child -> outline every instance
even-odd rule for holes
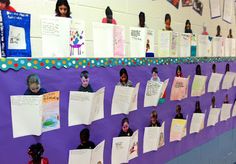
[[[229,33],[227,37],[228,38],[233,38],[232,32],[232,28],[231,30],[230,28]]]
[[[152,72],[152,76],[151,81],[161,82],[159,77],[158,76],[158,71],[157,67],[153,67]]]
[[[191,24],[189,20],[186,20],[185,27],[185,33],[192,33]]]
[[[60,17],[64,17],[71,18],[70,13],[71,15],[70,8],[70,7],[67,0],[57,0],[55,11],[56,12],[56,16]]]
[[[215,102],[216,101],[215,96],[213,96],[211,102],[211,108],[215,108],[216,107]]]
[[[27,78],[27,83],[28,89],[25,91],[24,95],[41,95],[47,93],[47,91],[43,88],[41,88],[40,79],[38,75],[36,74],[30,74]]]
[[[145,24],[145,13],[144,12],[140,12],[139,15],[139,27],[145,28],[143,27],[147,26]]]
[[[150,122],[149,128],[150,127],[161,127],[161,125],[159,121],[158,120],[158,115],[156,111],[152,111],[150,119],[151,119]]]
[[[184,119],[183,114],[181,112],[181,107],[182,106],[178,105],[176,107],[176,114],[175,119]]]
[[[133,86],[132,83],[128,78],[128,74],[126,69],[124,68],[123,67],[120,71],[120,82],[116,85],[121,86],[132,87]]]
[[[38,144],[34,144],[29,147],[28,154],[31,156],[32,160],[27,163],[29,164],[49,164],[49,162],[47,158],[43,157],[42,156],[44,152],[44,149],[41,143],[36,143]]]
[[[201,66],[198,64],[196,67],[196,75],[202,75],[201,70]]]
[[[181,66],[179,64],[176,69],[176,77],[183,77],[182,70]]]
[[[122,125],[121,123],[122,127],[122,128],[119,134],[119,137],[132,136],[133,134],[132,128],[131,130],[129,127],[129,122],[128,118],[124,118],[122,121]]]
[[[206,25],[203,25],[203,30],[202,35],[209,35],[207,31],[207,29]]]
[[[212,67],[212,72],[215,73],[216,73],[216,64],[213,64]]]
[[[13,12],[17,12],[16,11],[11,5],[10,7],[10,0],[0,0],[0,10],[5,10]]]
[[[85,70],[86,71],[82,71],[80,75],[82,85],[81,83],[81,85],[78,91],[85,92],[92,92],[90,93],[94,92],[90,84],[89,83],[89,79],[90,81],[89,76],[89,72]]]
[[[230,66],[228,62],[226,65],[225,73],[230,72]]]
[[[117,23],[115,19],[113,19],[113,13],[109,6],[108,6],[105,11],[106,16],[107,17],[102,19],[102,23],[106,23],[115,24],[116,26]]]
[[[165,29],[163,30],[169,31],[173,31],[171,27],[171,17],[169,13],[168,12],[165,16]]]
[[[224,102],[224,104],[228,104],[229,102],[228,94],[226,94]]]
[[[85,128],[80,132],[80,136],[81,144],[76,148],[79,149],[93,149],[95,148],[95,144],[91,141],[89,141],[90,135],[89,129]]]
[[[194,114],[195,113],[202,113],[200,106],[200,101],[196,101],[195,108]]]
[[[222,37],[221,32],[221,28],[219,24],[217,27],[217,32],[216,37]]]

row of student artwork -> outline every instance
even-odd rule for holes
[[[164,31],[162,30],[158,31],[157,40],[157,52],[155,46],[155,30],[147,28],[135,27],[129,27],[129,44],[130,50],[129,55],[126,54],[125,27],[121,25],[108,24],[102,23],[93,23],[93,57],[172,57],[189,57],[191,56],[206,57],[236,56],[236,50],[235,52],[236,43],[234,38],[213,37],[206,35],[197,35],[189,33],[180,33],[172,31]],[[57,17],[49,17],[45,16],[41,18],[42,44],[42,57],[86,57],[86,45],[85,22],[69,18]],[[31,57],[30,28],[30,14],[17,13],[17,12],[2,11],[1,36],[1,45],[2,57]]]
[[[36,83],[37,80],[28,78],[27,81],[29,87],[25,93],[26,95],[11,96],[11,102],[13,138],[30,135],[40,135],[44,132],[60,128],[60,91],[47,93],[46,89],[40,88],[40,83]],[[83,71],[81,74],[81,86],[78,91],[70,91],[68,111],[68,125],[72,126],[84,124],[89,125],[94,121],[99,120],[104,118],[104,113],[105,87],[102,88],[94,92],[89,82],[89,75],[88,71]],[[120,81],[115,88],[111,106],[111,115],[122,114],[129,114],[129,112],[134,111],[138,109],[138,100],[140,83],[137,83],[135,87],[132,87],[132,82],[128,78],[127,69],[123,68],[120,71]],[[158,76],[158,72],[156,66],[152,70],[152,76],[151,80],[147,81],[144,99],[144,107],[148,107],[157,106],[161,100],[166,98],[166,89],[169,83],[169,78],[163,82],[161,82]],[[188,97],[189,79],[192,77],[183,78],[181,70],[181,66],[178,65],[176,71],[176,76],[173,82],[170,95],[170,100],[174,101],[184,99]],[[212,73],[208,85],[207,91],[213,93],[219,90],[223,78],[222,89],[229,89],[234,86],[236,86],[236,73],[232,72],[228,70],[225,75],[218,73]],[[201,96],[206,93],[206,81],[208,77],[199,74],[200,65],[197,65],[197,75],[194,76],[191,92],[191,96]]]
[[[139,146],[140,141],[138,136],[139,130],[136,130],[135,132],[129,135],[121,136],[113,138],[111,156],[111,163],[114,164],[127,163],[132,159],[138,157],[140,147]],[[186,118],[182,117],[182,119],[175,117],[177,118],[172,119],[170,130],[169,142],[181,141],[187,135],[189,131],[189,135],[199,133],[204,129],[206,113],[193,113],[190,125],[190,129],[187,129],[188,115]],[[159,126],[153,126],[145,127],[144,132],[143,139],[140,140],[143,142],[143,153],[147,153],[152,151],[156,151],[165,145],[165,121]],[[103,163],[103,159],[104,153],[105,141],[103,141],[93,149],[86,148],[84,149],[70,150],[69,157],[69,164],[86,163],[96,163],[100,162]],[[207,127],[211,127],[216,125],[219,121],[226,121],[232,117],[236,117],[236,104],[228,104],[224,103],[221,108],[215,108],[211,107],[208,117],[207,122]],[[151,114],[151,120],[155,113],[157,122],[157,114],[154,110]],[[123,120],[128,119],[126,118],[122,120],[122,126],[124,126]],[[132,131],[129,127],[128,131]],[[180,114],[182,113],[177,113],[177,115]],[[177,108],[180,106],[178,104]],[[232,115],[230,114],[232,110]]]

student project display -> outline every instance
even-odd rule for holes
[[[193,97],[197,96],[201,96],[205,94],[205,90],[207,77],[208,76],[196,75],[195,74],[194,79],[192,85],[191,96]]]
[[[170,100],[174,101],[177,100],[181,100],[187,98],[188,94],[188,88],[189,78],[175,77],[174,81],[172,85]]]
[[[195,133],[199,133],[204,127],[204,125],[205,113],[194,113],[192,117],[190,128],[190,134]]]
[[[37,96],[11,96],[11,113],[12,117],[13,135],[14,138],[30,135],[36,135],[38,136],[45,132],[57,129],[61,128],[60,127],[60,115],[59,108],[60,92],[51,92],[43,95]]]
[[[217,92],[220,88],[220,84],[223,77],[223,74],[216,73],[212,73],[208,84],[208,92]]]
[[[186,135],[186,130],[187,120],[183,119],[173,119],[171,124],[170,137],[170,142],[177,141],[181,141],[183,137],[187,136]]]

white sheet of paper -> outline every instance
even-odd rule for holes
[[[232,39],[232,43],[231,52],[231,56],[234,57],[236,56],[236,39]]]
[[[110,24],[98,23],[93,23],[93,39],[94,53],[94,57],[113,57],[114,55],[114,42],[113,44],[114,38],[114,25]]]
[[[205,88],[206,84],[207,76],[197,75],[195,75],[194,78],[192,85],[191,95],[192,97],[196,96],[200,96],[204,94],[205,94]]]
[[[219,122],[220,110],[219,108],[212,108],[211,107],[210,112],[208,116],[207,127],[211,126],[215,126],[217,122],[218,123]]]
[[[147,36],[147,28],[131,27],[129,33],[130,31],[130,57],[144,57],[146,56],[146,52]]]
[[[165,144],[165,134],[164,136],[165,130],[165,122],[163,122],[161,127],[160,130],[160,136],[159,140],[158,149],[164,146]]]
[[[70,91],[69,106],[69,113],[68,117],[69,122],[69,126],[79,125],[81,124],[85,124],[87,125],[91,123],[90,120],[90,114],[92,110],[93,100],[95,94],[94,93],[82,92],[74,91]]]
[[[221,79],[222,81],[223,75],[223,74],[216,73],[212,73],[211,77],[209,81],[208,88],[208,92],[216,92],[219,90]]]
[[[128,163],[128,156],[129,150],[130,138],[132,137],[115,137],[114,139],[113,137],[112,150],[112,156],[111,160],[112,162],[110,163],[115,164]]]
[[[203,126],[204,128],[204,124],[205,114],[203,113],[194,113],[192,117],[190,128],[190,134],[195,133],[199,133],[199,131],[200,131]]]
[[[70,56],[77,57],[86,57],[85,37],[85,23],[84,21],[80,21],[73,19],[71,20],[70,37]]]
[[[212,42],[211,42],[209,37],[211,36],[205,35],[198,35],[198,41],[197,52],[197,56],[200,57],[211,57],[212,55]]]
[[[104,154],[105,140],[103,141],[94,148],[92,152],[91,163],[92,164],[103,164],[104,162],[104,158],[103,160]]]
[[[159,30],[158,33],[158,57],[170,57],[171,55],[171,48],[172,36],[172,32],[170,31],[163,31]]]
[[[161,99],[164,95],[169,82],[169,79],[166,79],[163,83],[162,89],[161,92],[161,97],[160,95]]]
[[[25,29],[21,27],[18,27],[10,25],[9,28],[9,32],[8,45],[8,49],[17,50],[26,50],[26,44]]]
[[[125,28],[124,26],[116,25],[115,25],[113,30],[114,36],[114,56],[117,57],[124,57],[125,55]]]
[[[139,150],[138,143],[138,130],[136,130],[130,138],[130,141],[128,155],[128,160],[134,159],[134,158],[138,157],[138,148]]]
[[[15,138],[30,135],[41,135],[42,131],[42,96],[11,96],[11,109],[12,121],[13,137]]]
[[[211,18],[214,18],[222,16],[221,15],[220,0],[210,0],[210,4]]]
[[[224,38],[220,37],[213,37],[212,42],[212,56],[215,57],[223,57],[224,55]]]
[[[180,36],[178,32],[172,32],[172,36],[171,40],[172,38],[171,43],[171,57],[179,57],[179,52],[180,44],[179,46],[180,42]]]
[[[232,110],[232,117],[235,117],[236,116],[236,103],[234,104],[234,106],[233,106],[233,110]],[[236,102],[236,101],[235,101]]]
[[[231,113],[232,105],[234,104],[223,104],[222,107],[220,115],[220,121],[226,121],[231,117]]]
[[[234,12],[234,0],[224,0],[224,4],[223,15],[223,20],[229,23],[232,23],[232,19]]]
[[[180,55],[178,56],[183,57],[190,57],[191,53],[191,34],[183,33],[181,34],[180,35]]]
[[[70,34],[71,20],[70,18],[54,17],[42,17],[41,21],[42,35],[42,47],[43,57],[68,57],[70,54],[70,47],[68,43],[70,42]]]
[[[163,82],[148,81],[146,87],[144,101],[144,107],[155,106],[157,106],[160,98],[163,84]]]
[[[70,150],[69,155],[69,164],[89,164],[91,163],[92,149],[81,149],[79,150]]]
[[[149,53],[155,53],[155,48],[154,50],[155,46],[155,31],[152,29],[147,29],[147,34],[146,38],[147,36],[146,43],[146,52]],[[147,45],[147,44],[149,44],[149,50]]]
[[[236,73],[234,72],[226,72],[225,76],[224,77],[222,85],[222,89],[227,89],[227,90],[231,88],[232,86],[233,88],[233,83],[236,78]]]
[[[140,84],[141,83],[137,83],[135,87],[131,96],[131,100],[130,104],[129,111],[130,112],[137,110],[138,99],[138,95]]]
[[[144,132],[143,147],[143,153],[146,153],[152,151],[156,151],[158,148],[160,137],[160,133],[161,127],[146,127]]]
[[[91,122],[104,118],[104,101],[105,87],[104,87],[100,89],[94,93],[93,104],[92,103],[92,108],[90,116],[90,120],[89,118],[90,122]]]

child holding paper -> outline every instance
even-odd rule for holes
[[[120,82],[116,85],[121,86],[132,87],[133,86],[132,83],[128,78],[128,74],[126,69],[124,68],[123,67],[120,71]]]
[[[182,70],[181,66],[179,64],[176,69],[176,77],[183,77]]]
[[[38,144],[34,144],[29,147],[28,153],[32,159],[32,160],[27,163],[29,164],[49,164],[49,162],[47,158],[43,157],[42,156],[44,152],[44,149],[41,143],[36,143]]]
[[[195,108],[194,114],[195,113],[202,113],[200,106],[200,101],[196,101]]]
[[[71,18],[70,13],[71,15],[70,8],[69,4],[67,0],[57,0],[56,6],[55,10],[57,18],[58,17],[64,17]]]
[[[121,130],[119,134],[119,137],[132,136],[133,134],[132,128],[131,130],[129,127],[129,122],[128,118],[124,118],[122,121],[121,127],[122,126]]]
[[[158,115],[156,111],[152,111],[150,119],[150,123],[149,127],[161,127],[161,125],[158,119]]]
[[[90,93],[94,92],[93,89],[89,83],[89,79],[90,81],[89,76],[89,72],[85,70],[86,71],[82,71],[80,75],[81,81],[81,85],[78,91],[85,92],[92,92]]]
[[[10,7],[10,0],[0,0],[0,10],[5,10],[13,12],[17,12],[16,11],[11,5]]]
[[[39,76],[36,74],[30,74],[27,78],[27,83],[28,89],[25,91],[24,95],[41,95],[47,93],[47,91],[43,88],[41,88],[41,84]]]
[[[79,149],[93,149],[95,148],[95,144],[91,141],[89,141],[90,135],[89,129],[86,128],[84,129],[80,132],[80,136],[81,144],[76,148]]]
[[[176,114],[175,119],[184,119],[183,114],[181,112],[181,107],[182,106],[178,105],[176,107]]]
[[[106,16],[107,17],[102,19],[102,23],[106,23],[115,24],[116,26],[117,23],[115,19],[113,19],[113,13],[109,6],[108,6],[105,11]]]

